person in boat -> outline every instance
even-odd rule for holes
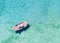
[[[24,22],[22,22],[14,26],[13,29],[17,31],[18,30],[20,30],[26,27],[28,24],[25,20]]]

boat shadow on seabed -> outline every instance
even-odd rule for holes
[[[26,31],[30,26],[28,23],[27,27],[26,27],[21,30],[14,31],[17,33],[21,34],[21,32]]]

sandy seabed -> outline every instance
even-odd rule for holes
[[[0,43],[60,43],[60,0],[0,0]],[[29,23],[30,27],[25,31],[21,32],[21,34],[15,32],[12,28],[14,25],[22,21],[27,21]]]

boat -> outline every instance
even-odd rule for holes
[[[25,29],[23,28],[27,27],[28,23],[26,21],[22,21],[24,22],[19,23],[14,26],[13,25],[13,30],[17,31],[20,30]]]

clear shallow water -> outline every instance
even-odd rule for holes
[[[59,39],[60,41],[60,18],[59,20],[60,16],[59,18],[60,14],[60,8],[59,4],[60,6],[60,1],[58,0],[53,0],[55,1],[49,0],[0,0],[0,43],[60,43]],[[12,28],[14,25],[22,21],[26,21],[30,24],[30,28],[28,30],[24,31],[20,34],[16,34],[14,30]]]

